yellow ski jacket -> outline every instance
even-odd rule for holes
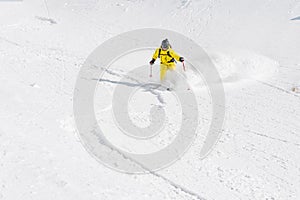
[[[158,58],[160,58],[160,63],[164,65],[175,65],[175,60],[179,61],[180,56],[172,49],[170,48],[166,50],[164,50],[161,48],[157,48],[154,53],[152,58],[155,60]]]

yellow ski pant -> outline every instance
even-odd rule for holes
[[[160,79],[162,82],[165,78],[166,74],[168,70],[175,70],[176,68],[176,67],[175,63],[172,63],[168,64],[161,64],[160,67]]]

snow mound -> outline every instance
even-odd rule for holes
[[[251,79],[258,79],[263,80],[275,75],[279,69],[279,63],[276,61],[263,55],[261,55],[248,51],[240,51],[242,50],[236,51],[237,50],[229,52],[225,52],[210,53],[209,55],[219,72],[222,80],[226,83],[227,82],[235,82],[240,80]]]

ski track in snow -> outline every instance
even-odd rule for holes
[[[163,180],[164,181],[176,190],[180,190],[182,192],[186,194],[194,199],[202,200],[206,200],[198,194],[192,191],[187,188],[186,188],[162,175],[157,172],[150,170],[141,163],[137,162],[138,161],[131,159],[133,158],[128,157],[122,153],[123,152],[118,151],[118,149],[107,146],[107,148],[112,149],[110,150],[116,152],[119,154],[124,158],[129,161],[132,162],[138,166],[145,171],[145,172],[150,174],[158,178]]]
[[[292,88],[285,89],[271,84],[264,81],[259,80],[255,79],[251,79],[254,80],[260,83],[268,86],[283,92],[294,96],[300,98],[300,95],[299,95],[291,90]]]
[[[163,87],[158,83],[153,83],[143,82],[133,77],[129,77],[131,76],[121,74],[108,69],[105,69],[105,72],[111,75],[121,78],[125,78],[133,82],[127,82],[115,81],[107,79],[99,78],[101,79],[94,79],[92,80],[97,80],[100,82],[104,82],[116,84],[120,84],[125,85],[129,87],[136,87],[136,88],[140,87],[144,89],[146,91],[144,92],[149,92],[154,95],[155,95],[158,100],[161,104],[165,104],[165,100],[163,98],[161,94],[157,89]],[[97,67],[96,65],[95,67]]]

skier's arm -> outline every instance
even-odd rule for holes
[[[171,49],[169,52],[170,52],[170,55],[178,61],[183,62],[184,60],[184,58],[178,55],[175,51]]]
[[[158,56],[159,50],[159,49],[158,47],[155,51],[155,52],[152,57],[152,59],[149,63],[152,65],[153,65]]]
[[[159,49],[158,47],[155,51],[155,52],[152,57],[155,61],[156,60],[158,56],[159,50]]]

